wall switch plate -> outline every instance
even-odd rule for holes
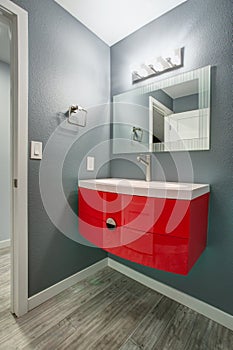
[[[95,163],[95,158],[93,157],[87,157],[87,171],[94,171]]]
[[[30,158],[33,159],[41,160],[42,158],[42,142],[35,141],[31,141],[31,154]]]

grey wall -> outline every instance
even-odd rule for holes
[[[232,0],[190,0],[149,24],[115,45],[111,48],[112,96],[132,88],[131,83],[130,65],[134,62],[143,62],[147,57],[159,56],[165,47],[185,47],[185,58],[184,67],[177,72],[164,74],[163,78],[183,72],[208,65],[213,65],[212,84],[211,139],[211,151],[190,152],[194,173],[194,181],[198,183],[209,183],[211,187],[211,195],[209,224],[208,247],[188,276],[184,277],[141,266],[122,259],[113,258],[151,277],[208,303],[233,315],[233,305],[232,301],[233,289],[233,222],[232,218],[233,204],[232,185],[233,175],[233,160],[232,85]],[[177,171],[170,155],[166,153],[156,155],[157,163],[154,162],[153,179],[159,180],[163,177],[158,165],[160,163],[164,171],[167,180],[177,181]],[[138,165],[127,164],[126,160],[114,160],[112,163],[111,176],[140,178],[135,169]],[[184,173],[181,172],[181,181],[189,181],[184,168]],[[136,163],[136,155],[127,158]],[[183,158],[182,152],[176,156],[178,160]]]
[[[1,163],[0,179],[0,241],[4,241],[10,238],[10,187],[11,183],[10,168],[10,69],[9,64],[0,61],[0,123],[0,165]]]
[[[232,159],[232,74],[231,59],[232,55],[231,38],[231,0],[191,0],[151,23],[111,48],[112,68],[112,96],[131,88],[130,65],[134,62],[140,62],[151,56],[159,56],[165,47],[185,47],[185,65],[180,71],[186,71],[210,64],[214,66],[212,84],[211,151],[205,152],[192,152],[191,157],[193,165],[195,182],[211,183],[211,198],[208,247],[187,278],[178,276],[123,261],[127,265],[150,276],[230,313],[233,314],[232,296],[233,290],[232,260],[233,246],[232,210],[233,206],[232,181],[233,164]],[[87,106],[107,103],[109,95],[109,48],[98,38],[51,0],[35,1],[13,0],[29,12],[29,140],[41,140],[45,143],[61,121],[60,112],[65,112],[71,103],[78,103]],[[29,161],[29,292],[30,296],[97,261],[105,257],[105,253],[99,250],[82,246],[65,237],[51,222],[43,207],[40,197],[38,176],[40,163],[36,161]],[[73,146],[66,159],[63,171],[63,184],[66,195],[75,212],[77,175],[81,159],[95,142],[91,129],[83,139],[81,147]],[[135,156],[128,155],[128,160],[116,160],[112,162],[111,176],[142,178],[142,173],[135,161]],[[155,155],[162,166],[168,180],[177,180],[177,172],[170,155],[166,153]],[[109,138],[109,130],[106,126],[99,133],[95,130],[93,135],[98,135],[97,143]],[[108,122],[108,114],[99,113],[92,113],[97,123]],[[107,147],[101,157],[97,151],[97,162],[102,163],[108,160],[109,151]],[[153,178],[159,180],[162,176],[156,163],[153,172]],[[109,165],[100,168],[101,176],[109,176]],[[92,176],[82,170],[81,176]],[[174,74],[165,73],[164,77]],[[182,181],[187,180],[184,174]]]
[[[194,94],[192,95],[186,96],[174,99],[173,102],[173,109],[174,113],[180,113],[191,110],[195,110],[199,108],[199,96],[198,94]]]
[[[66,112],[69,106],[74,103],[87,107],[105,104],[109,101],[110,83],[110,49],[103,42],[52,0],[35,1],[21,0],[14,0],[14,2],[28,11],[29,15],[29,140],[43,141],[44,146],[51,135],[64,118],[61,112]],[[67,238],[55,227],[44,209],[39,188],[39,161],[29,160],[29,292],[30,296],[79,271],[105,257],[105,252],[78,244]],[[66,195],[75,211],[77,200],[77,184],[78,172],[81,161],[87,151],[97,143],[109,138],[109,127],[103,128],[95,141],[96,130],[89,131],[95,121],[99,124],[109,122],[109,114],[93,107],[90,114],[92,119],[85,130],[89,132],[79,143],[79,147],[73,154],[72,162],[69,162],[69,153],[63,169],[63,183]],[[73,136],[76,131],[69,131],[65,129],[60,135],[60,144],[53,148],[54,155],[59,157],[59,149],[64,139],[64,145],[68,138]],[[109,176],[109,169],[107,165],[102,171],[102,175]],[[93,176],[82,170],[82,177]],[[53,179],[48,179],[49,185],[53,186]],[[108,148],[104,157],[109,158]],[[56,197],[54,197],[54,208],[56,208]],[[97,167],[99,158],[97,151]]]

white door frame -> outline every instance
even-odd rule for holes
[[[159,101],[152,96],[149,96],[149,145],[150,149],[148,149],[152,152],[154,152],[153,145],[153,133],[154,125],[153,110],[154,106],[160,111],[164,114],[164,116],[173,114],[173,111],[171,110]]]
[[[28,312],[28,181],[27,177],[28,161],[28,16],[27,12],[9,0],[0,0],[0,10],[8,19],[10,23],[12,35],[11,56],[11,130],[12,148],[11,153],[13,161],[12,164],[12,187],[13,185],[11,210],[12,216],[11,258],[11,311],[18,317]]]

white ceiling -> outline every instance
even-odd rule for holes
[[[5,24],[0,21],[0,61],[7,62],[5,63],[10,63],[10,44],[9,31],[9,27]]]
[[[176,99],[181,97],[197,94],[199,90],[198,82],[199,84],[198,79],[195,79],[190,81],[185,82],[175,85],[168,87],[163,89],[163,91],[167,93],[171,98]]]
[[[63,7],[87,27],[111,47],[114,44],[148,23],[182,3],[186,2],[188,0],[54,0]]]

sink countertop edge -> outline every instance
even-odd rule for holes
[[[154,181],[148,182],[141,180],[137,180],[114,178],[107,178],[105,179],[99,179],[79,180],[78,186],[82,188],[106,192],[110,192],[114,193],[131,195],[151,197],[158,198],[164,198],[184,200],[191,200],[210,192],[210,186],[207,184],[181,183],[175,182],[168,182]],[[131,181],[138,185],[134,187],[129,185]],[[176,188],[177,184],[179,184],[181,188]],[[112,182],[116,181],[116,183],[111,183],[111,179]],[[140,183],[144,185],[140,187]],[[164,183],[164,189],[162,187]],[[169,185],[171,187],[165,187]]]

